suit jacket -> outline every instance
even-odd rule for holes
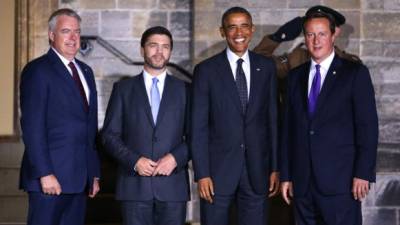
[[[26,65],[22,73],[20,88],[21,121],[22,135],[25,146],[21,169],[20,188],[29,191],[41,191],[40,177],[51,174],[55,175],[61,186],[63,193],[81,193],[87,185],[92,185],[93,178],[100,176],[99,160],[95,144],[97,129],[97,95],[95,82],[92,70],[89,66],[76,59],[84,75],[90,90],[89,111],[85,111],[83,99],[70,73],[54,51],[50,49],[46,54],[32,61]]]
[[[375,181],[375,169],[378,134],[378,122],[373,87],[368,69],[362,64],[346,60],[335,55],[324,82],[317,103],[317,107],[314,117],[310,119],[307,112],[308,78],[311,63],[310,61],[294,69],[290,72],[288,84],[288,97],[282,139],[282,157],[281,180],[286,181],[293,181],[295,195],[301,196],[306,192],[312,175],[318,189],[324,194],[335,194],[350,193],[352,186],[352,178],[357,177],[371,182]]]
[[[238,184],[245,160],[250,181],[255,192],[263,194],[268,192],[270,171],[277,171],[277,100],[275,67],[273,61],[265,57],[249,51],[249,56],[251,69],[250,76],[250,94],[245,117],[242,113],[240,101],[233,74],[225,50],[224,51],[202,62],[195,67],[193,83],[192,114],[191,136],[192,140],[191,151],[196,180],[206,177],[212,177],[215,193],[222,194],[230,194],[234,192]]]
[[[118,175],[116,187],[116,200],[125,200],[143,201],[155,199],[162,201],[184,201],[189,200],[189,187],[187,173],[187,163],[189,159],[188,148],[185,142],[188,100],[186,83],[167,74],[165,82],[156,125],[154,124],[151,112],[151,108],[146,91],[143,74],[140,74],[131,78],[117,82],[114,86],[107,109],[102,135],[102,139],[106,150],[118,163]],[[157,161],[169,152],[173,155],[177,163],[177,167],[170,176],[143,177],[138,174],[133,170],[138,159],[142,156]]]

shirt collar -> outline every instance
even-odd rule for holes
[[[320,63],[319,64],[323,70],[328,71],[331,64],[333,60],[335,55],[335,51],[333,50],[332,49],[332,53],[325,59]],[[315,65],[317,65],[317,64],[312,58],[311,61],[311,69],[315,69]]]
[[[152,83],[152,79],[155,77],[157,78],[160,84],[163,83],[164,83],[167,73],[167,71],[166,70],[157,76],[154,76],[149,73],[144,69],[143,70],[144,79],[150,82],[151,83]]]
[[[249,63],[249,57],[248,50],[246,50],[246,52],[240,57],[230,50],[229,46],[226,51],[227,53],[227,57],[229,62],[232,64],[232,63],[236,64],[238,59],[241,58],[244,60],[244,63]]]
[[[55,48],[51,47],[54,52],[56,53],[63,63],[64,65],[68,67],[68,65],[71,61],[70,61],[61,55]],[[76,65],[75,57],[72,61],[75,65]]]

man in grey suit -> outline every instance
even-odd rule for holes
[[[189,199],[189,188],[187,172],[187,163],[189,159],[188,148],[185,141],[186,129],[187,108],[188,104],[187,85],[182,81],[166,73],[166,66],[170,58],[173,45],[172,36],[166,28],[157,26],[150,28],[143,33],[141,40],[141,54],[144,58],[144,69],[142,73],[131,78],[117,82],[114,86],[108,106],[102,135],[102,139],[107,152],[115,158],[119,165],[116,192],[116,199],[121,201],[122,207],[122,215],[124,224],[135,225],[184,225],[186,213],[186,203]]]

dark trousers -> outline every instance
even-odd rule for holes
[[[246,165],[244,166],[236,192],[229,195],[221,195],[217,193],[213,196],[213,203],[211,204],[202,199],[200,203],[201,209],[201,225],[229,225],[229,213],[230,205],[235,201],[237,209],[237,217],[239,225],[266,225],[267,221],[267,193],[261,195],[254,192],[249,181]]]
[[[84,224],[86,209],[86,194],[82,193],[78,194],[62,194],[58,196],[56,195],[47,195],[40,192],[29,192],[29,201],[28,220],[27,225],[82,225]]]
[[[186,202],[164,202],[156,200],[152,200],[150,201],[121,201],[122,216],[124,225],[184,225],[186,217]]]
[[[351,193],[339,195],[322,195],[316,186],[314,180],[309,184],[309,188],[305,196],[297,197],[294,198],[295,216],[297,225],[362,225],[361,202],[354,200]]]

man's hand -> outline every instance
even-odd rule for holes
[[[302,31],[303,19],[302,17],[297,17],[293,19],[284,24],[273,34],[269,37],[274,41],[280,43],[284,41],[289,41],[293,40],[300,35],[301,31]]]
[[[207,178],[203,178],[198,181],[198,190],[200,197],[201,198],[207,201],[212,204],[213,202],[212,196],[214,195],[214,189],[212,179],[209,177],[205,177]]]
[[[152,176],[153,173],[158,164],[150,159],[149,159],[145,157],[140,157],[135,166],[135,169],[138,174],[142,176]]]
[[[99,178],[95,177],[93,181],[93,183],[92,187],[89,191],[89,195],[87,195],[91,198],[94,198],[96,195],[100,190]]]
[[[269,193],[268,197],[272,197],[278,194],[279,192],[280,185],[279,178],[279,172],[272,172],[270,176],[270,181]]]
[[[169,153],[163,157],[157,162],[158,164],[154,171],[153,172],[152,176],[160,175],[169,176],[176,167],[177,165],[177,163],[174,157],[171,153]]]
[[[369,181],[358,178],[354,177],[356,178],[353,178],[353,183],[352,190],[353,196],[355,200],[362,201],[362,199],[366,197],[369,191]]]
[[[282,182],[281,184],[281,188],[282,196],[285,201],[289,206],[291,202],[290,198],[291,199],[293,196],[293,189],[292,182],[289,182],[285,181],[287,182]]]
[[[56,177],[52,174],[46,176],[44,176],[40,178],[40,181],[43,193],[45,194],[54,195],[60,195],[62,191],[61,187]]]

